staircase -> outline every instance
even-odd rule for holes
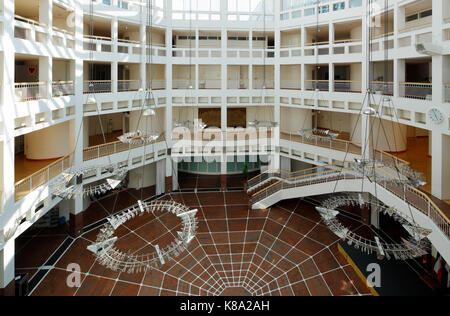
[[[433,231],[429,236],[429,239],[447,261],[450,262],[450,220],[426,194],[408,185],[397,185],[388,181],[374,182],[362,177],[351,168],[343,168],[335,164],[291,173],[280,171],[268,171],[248,181],[249,205],[253,209],[266,209],[283,200],[325,194],[344,192],[366,192],[378,197],[385,204],[394,207],[403,214],[410,217],[412,212],[415,220],[418,224]]]

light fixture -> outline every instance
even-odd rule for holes
[[[330,131],[330,130],[314,128],[315,129],[302,129],[298,130],[298,134],[303,137],[307,139],[315,139],[313,138],[322,139],[329,139],[333,140],[337,138],[340,134]]]
[[[348,193],[343,195],[334,196],[322,202],[316,209],[320,214],[325,223],[332,232],[341,239],[347,241],[348,244],[368,254],[376,252],[380,258],[403,260],[416,258],[427,254],[430,246],[429,242],[425,239],[432,231],[411,223],[411,219],[398,212],[395,208],[386,206],[377,200],[373,199],[368,200],[363,198],[362,194],[356,194]],[[385,214],[389,215],[402,224],[405,229],[411,236],[407,239],[402,238],[402,243],[386,243],[381,241],[376,236],[373,241],[356,234],[342,224],[337,218],[340,213],[337,208],[347,206],[371,207]]]
[[[169,261],[173,260],[185,251],[196,235],[198,224],[196,217],[197,210],[191,210],[186,206],[174,201],[161,201],[146,202],[138,201],[137,205],[132,206],[116,215],[111,216],[107,218],[108,223],[104,225],[97,237],[96,242],[86,248],[95,254],[99,263],[114,271],[118,271],[126,273],[138,273],[160,267],[164,265]],[[117,249],[114,245],[117,240],[117,236],[114,236],[116,229],[130,220],[145,213],[151,213],[156,216],[156,212],[164,212],[172,214],[178,217],[181,221],[181,228],[176,234],[178,237],[168,246],[162,249],[157,245],[153,245],[155,250],[154,252],[146,254],[134,255]]]
[[[149,132],[143,133],[139,130],[135,132],[126,133],[118,138],[122,143],[136,145],[141,144],[141,145],[145,144],[149,144],[156,141],[161,135],[161,133],[157,132]]]
[[[365,115],[370,116],[375,116],[377,115],[377,111],[374,109],[370,107],[368,107],[364,109],[362,113]]]
[[[124,168],[120,168],[109,165],[111,166],[102,167],[105,172],[111,174],[111,176],[104,180],[102,183],[84,187],[83,184],[83,178],[87,176],[96,175],[98,167],[88,167],[75,170],[70,170],[69,172],[61,174],[52,181],[50,187],[52,194],[64,199],[72,199],[76,197],[93,196],[100,194],[103,194],[109,191],[117,188],[124,179],[128,171]]]

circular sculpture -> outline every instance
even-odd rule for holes
[[[117,138],[123,143],[133,145],[138,145],[149,144],[157,140],[161,135],[161,133],[155,132],[146,132],[145,134],[138,130],[139,131],[127,133]]]
[[[323,201],[321,206],[316,208],[319,213],[330,230],[341,239],[347,241],[348,244],[369,254],[376,252],[380,258],[394,259],[399,260],[406,260],[422,256],[428,253],[429,243],[425,238],[432,232],[413,223],[411,219],[407,218],[394,208],[388,207],[376,200],[365,200],[361,194],[347,194],[345,195],[335,196]],[[402,243],[397,244],[381,242],[377,236],[372,240],[362,237],[351,231],[340,222],[337,218],[339,214],[338,207],[347,206],[374,207],[379,211],[392,217],[401,224],[410,235],[408,239],[402,238]]]
[[[97,174],[98,167],[89,167],[75,170],[71,170],[67,173],[63,173],[54,179],[51,185],[52,194],[64,199],[71,199],[75,197],[93,196],[97,194],[103,194],[118,187],[119,185],[124,179],[127,173],[126,168],[119,168],[112,166],[105,167],[102,170],[113,175],[108,178],[102,183],[90,186],[84,187],[82,183],[84,178]]]
[[[188,246],[196,234],[198,223],[196,216],[197,210],[191,210],[186,206],[173,201],[162,201],[144,202],[138,201],[138,204],[121,212],[108,218],[108,223],[104,225],[97,237],[96,243],[87,247],[97,258],[99,263],[114,271],[130,273],[138,273],[144,270],[158,268],[168,262],[179,256]],[[181,221],[181,228],[177,233],[178,237],[167,247],[160,249],[158,245],[154,245],[155,251],[149,254],[135,255],[117,249],[113,244],[118,240],[114,235],[116,229],[128,221],[145,213],[151,213],[155,214],[157,212],[166,212],[176,215]]]

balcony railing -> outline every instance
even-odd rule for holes
[[[112,81],[110,80],[91,80],[89,81],[85,81],[84,84],[84,90],[83,90],[85,94],[92,93],[111,93],[112,91]]]
[[[413,99],[432,100],[432,83],[417,83],[401,82],[403,83],[399,83],[399,87],[400,91],[399,90],[400,97],[411,98]]]
[[[112,143],[103,144],[86,148],[83,151],[83,161],[88,161],[96,159],[110,155],[127,151],[136,148],[143,147],[143,144],[126,144],[119,141],[111,142]],[[146,146],[161,142],[165,140],[164,132],[157,140],[151,143],[146,144]]]
[[[162,90],[166,89],[166,80],[164,79],[153,79],[150,81],[151,87],[154,90]]]
[[[283,80],[283,78],[280,82],[280,87],[281,89],[296,90],[301,90],[301,80]]]
[[[52,85],[52,96],[55,97],[68,96],[73,95],[75,94],[74,85],[74,81],[61,81],[57,82],[53,82]]]
[[[30,193],[35,190],[39,187],[47,183],[54,178],[72,166],[73,166],[73,153],[56,161],[50,165],[42,169],[20,181],[15,184],[15,200],[16,202],[23,198]]]
[[[337,92],[347,92],[360,93],[361,91],[361,81],[351,80],[335,80],[334,83],[334,91]]]
[[[305,80],[305,88],[306,90],[310,90],[317,91],[315,90],[324,91],[329,91],[329,81],[327,80]]]
[[[393,90],[394,84],[393,82],[373,81],[371,83],[371,89],[372,89],[376,92],[380,93],[384,95],[393,96]]]
[[[249,80],[247,79],[228,79],[227,84],[227,89],[249,89]]]
[[[199,86],[198,84],[199,89],[221,89],[221,79],[199,79]]]
[[[17,102],[23,102],[35,100],[43,99],[48,97],[47,90],[47,82],[35,82],[31,83],[15,83],[15,98]]]
[[[342,140],[336,139],[335,140],[331,139],[321,138],[317,137],[309,139],[301,136],[296,132],[285,130],[281,130],[281,139],[311,145],[349,153],[354,154],[361,155],[361,147],[349,141]]]
[[[141,88],[141,82],[138,80],[119,80],[118,83],[118,92],[137,91]]]
[[[192,80],[186,79],[188,80],[180,79],[173,79],[172,81],[172,85],[173,89],[191,89],[195,87],[195,79],[190,79]]]
[[[444,101],[446,102],[450,102],[450,83],[446,83],[445,85],[444,83]]]
[[[275,85],[275,84],[274,80],[253,80],[253,89],[274,89]]]

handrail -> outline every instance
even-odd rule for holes
[[[336,44],[346,43],[355,42],[359,42],[363,40],[361,39],[344,39],[342,40],[334,40],[335,45]]]
[[[400,29],[399,28],[399,33],[407,31],[416,29],[425,27],[433,24],[431,23],[433,22],[430,22],[426,23],[414,25]]]
[[[410,165],[410,162],[407,161],[387,152],[377,149],[374,150],[381,155],[385,155],[397,161],[406,165]],[[346,140],[338,139],[334,139],[333,142],[341,143],[345,143],[349,145],[353,145],[359,147],[361,147],[361,143]],[[295,136],[302,137],[296,133],[298,132],[296,132],[282,129],[280,129],[280,133],[289,134],[290,136],[294,135]],[[336,150],[340,150],[338,149],[333,149]],[[318,146],[321,147],[323,146]]]
[[[91,35],[83,35],[84,38],[87,39],[99,40],[112,41],[112,38],[110,37],[99,36]]]
[[[27,18],[23,17],[19,15],[15,14],[14,16],[15,20],[29,24],[37,26],[47,27],[45,26],[48,26],[44,23]]]

